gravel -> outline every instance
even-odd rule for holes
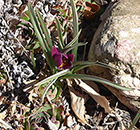
[[[16,97],[17,95],[17,97],[23,93],[23,88],[25,87],[25,83],[30,79],[28,78],[32,76],[36,73],[34,73],[30,64],[30,60],[28,57],[28,52],[27,52],[23,50],[23,46],[19,41],[17,38],[18,32],[19,31],[11,30],[10,27],[12,27],[17,23],[20,17],[19,13],[19,9],[24,5],[27,4],[27,0],[0,0],[0,50],[0,71],[2,71],[6,72],[8,79],[8,80],[7,84],[2,84],[0,87],[0,93],[1,99],[4,95],[4,98],[2,105],[0,105],[0,111],[4,110],[10,113],[9,115],[4,115],[8,117],[1,117],[1,119],[3,118],[6,124],[7,123],[9,122],[14,129],[18,128],[20,126],[19,122],[10,115],[11,113],[18,113],[18,111],[12,112],[13,107],[9,110],[5,109],[7,105],[5,101],[10,103],[8,104],[13,104],[13,101],[18,102]],[[55,1],[50,1],[42,0],[37,3],[36,7],[40,10],[43,17],[47,19],[50,16],[52,21],[53,17],[47,12],[49,11],[51,6]],[[8,127],[6,128],[10,128],[12,127]],[[31,1],[34,2],[36,1]],[[1,130],[1,125],[0,128]]]
[[[18,34],[18,32],[12,32],[9,28],[9,26],[13,26],[19,19],[20,15],[19,17],[18,11],[21,6],[28,3],[27,2],[26,0],[8,0],[4,2],[5,1],[1,0],[0,3],[0,9],[1,7],[0,16],[0,52],[1,70],[3,70],[6,72],[11,83],[11,85],[6,87],[8,87],[11,89],[19,88],[23,83],[24,85],[23,81],[30,77],[32,74],[33,76],[33,71],[28,67],[28,63],[25,61],[19,62],[19,56],[25,55],[23,51],[22,52],[23,47],[21,43],[20,44],[18,40],[16,37]],[[44,19],[46,19],[46,21],[51,21],[55,18],[49,12],[51,4],[56,3],[58,3],[56,1],[52,0],[53,1],[47,0],[49,1],[44,0],[40,0],[36,5],[36,6],[40,11]],[[33,1],[31,2],[36,2],[34,1]]]

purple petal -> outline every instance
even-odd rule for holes
[[[59,70],[61,65],[62,69],[67,69],[72,67],[72,63],[74,59],[74,55],[73,54],[69,54],[67,57],[67,55],[63,53],[59,53],[57,49],[54,47],[52,49],[52,56],[56,63],[56,66]],[[67,61],[64,65],[62,64],[64,56],[67,60]]]
[[[65,69],[68,69],[72,67],[72,63],[69,61],[66,65],[61,68]]]
[[[73,54],[69,54],[68,57],[68,61],[66,65],[62,67],[64,68],[62,69],[67,69],[72,67],[72,63],[74,59],[74,55]]]
[[[68,56],[68,60],[72,62],[73,62],[74,58],[74,55],[73,54],[69,54]]]
[[[66,54],[62,53],[61,53],[67,60],[68,58],[68,56]]]
[[[54,47],[52,49],[52,58],[55,54],[59,53],[57,49]]]
[[[61,68],[65,69],[68,69],[72,67],[72,62],[68,61],[66,65]]]
[[[62,63],[62,54],[60,53],[58,53],[54,55],[53,56],[54,61],[55,59],[56,65],[58,68]]]

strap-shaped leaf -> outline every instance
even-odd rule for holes
[[[133,120],[133,121],[131,125],[128,129],[128,130],[132,130],[132,129],[138,121],[140,118],[140,108],[136,115],[134,119]]]
[[[69,47],[64,49],[62,52],[66,54],[67,53],[73,49],[79,46],[83,46],[87,44],[88,43],[75,43],[75,44]]]
[[[49,88],[55,83],[58,78],[56,78],[52,80],[46,87],[43,93],[41,99],[43,104],[44,101],[44,98]]]
[[[127,88],[120,85],[118,85],[108,80],[95,76],[90,75],[78,74],[68,74],[60,78],[67,79],[65,78],[72,79],[78,79],[89,80],[102,83],[106,84],[118,89],[130,91],[131,90],[135,90],[132,88]]]
[[[59,72],[48,77],[40,82],[34,85],[37,86],[38,86],[46,83],[52,80],[60,77],[65,75],[69,73],[70,73],[72,72],[68,69],[66,69],[64,70]]]
[[[64,42],[63,35],[62,37],[62,32],[59,20],[57,17],[55,17],[57,29],[58,36],[59,38],[59,42],[61,49],[63,49],[65,45]]]
[[[47,50],[48,52],[48,50],[45,46],[44,42],[45,44],[45,39],[44,39],[42,30],[41,29],[38,21],[36,17],[33,9],[30,3],[28,1],[28,8],[30,19],[35,30],[41,45],[43,48],[44,51],[45,47]]]
[[[78,27],[78,17],[76,7],[74,1],[75,0],[70,0],[71,5],[72,9],[73,25],[73,38],[75,38],[78,33],[79,28]],[[74,61],[77,61],[77,47],[75,47],[72,51],[72,52],[74,56]],[[78,43],[78,40],[76,40],[75,43]]]
[[[87,67],[95,65],[108,68],[113,69],[117,71],[119,70],[117,69],[116,68],[104,63],[100,62],[84,61],[78,61],[73,63],[73,68],[70,69],[73,69],[73,73],[77,72],[78,71]]]
[[[42,50],[44,54],[48,64],[51,69],[52,70],[53,70],[49,59],[50,57],[51,56],[47,54],[47,52],[50,53],[49,50],[49,49],[46,43],[45,44],[45,39],[44,39],[42,30],[41,29],[38,21],[35,14],[33,9],[29,1],[28,3],[28,8],[30,19],[31,21],[37,36],[39,41],[42,48]]]
[[[42,17],[36,8],[36,13],[40,23],[43,31],[45,35],[46,39],[47,42],[45,43],[48,44],[49,49],[51,52],[52,48],[52,43],[49,32]]]
[[[66,48],[71,47],[75,42],[76,44],[76,40],[77,41],[79,36],[81,32],[81,30],[80,30],[73,40],[68,44],[64,47]]]

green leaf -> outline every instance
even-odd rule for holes
[[[34,50],[40,47],[40,45],[38,41],[35,41],[35,45],[32,49]]]
[[[46,78],[40,82],[34,85],[37,86],[42,85],[52,80],[65,75],[69,73],[70,73],[72,72],[68,69],[64,69],[66,70],[63,70],[57,73],[50,76]]]
[[[105,64],[101,62],[97,62],[87,61],[77,61],[73,63],[73,67],[70,69],[73,70],[73,74],[74,73],[78,71],[87,67],[95,65],[108,68],[113,69],[117,71],[119,70],[117,69],[116,68],[109,65]]]
[[[62,88],[61,90],[62,86],[62,83],[61,86],[57,83],[57,80],[55,84],[54,82],[55,87],[57,87],[57,93],[55,99],[56,99],[60,96],[62,91],[61,92]]]
[[[34,51],[35,50],[31,51],[31,60],[33,64],[34,69],[36,67],[36,63],[34,59]]]
[[[32,117],[32,122],[36,118],[42,117],[43,118],[44,116],[47,116],[42,113],[42,111],[44,111],[48,113],[48,115],[47,115],[49,117],[53,115],[52,113],[51,114],[47,112],[50,111],[52,109],[52,106],[50,104],[45,104],[45,105],[35,109],[35,113],[34,114],[36,114],[35,116]],[[42,113],[42,114],[41,114]]]
[[[64,42],[62,34],[62,32],[59,20],[57,17],[55,17],[57,29],[58,36],[59,38],[59,42],[61,49],[63,49],[65,45]]]
[[[29,14],[28,10],[24,12],[25,15],[29,17]]]
[[[128,130],[132,130],[132,129],[138,121],[140,117],[140,108],[136,115],[134,119],[133,120],[133,121],[131,125],[128,129]]]
[[[50,52],[52,49],[52,43],[49,32],[42,17],[38,11],[36,9],[36,13],[40,22],[43,32],[44,32],[47,43],[45,44],[49,44],[48,45],[50,48]]]
[[[53,70],[50,60],[51,56],[50,52],[51,53],[49,50],[49,48],[45,42],[45,40],[43,36],[43,33],[39,25],[39,23],[37,19],[33,9],[29,1],[28,4],[28,8],[30,19],[31,21],[37,36],[39,41],[42,48],[42,50],[44,54],[48,64],[52,72],[53,72]]]
[[[71,47],[75,42],[76,44],[76,40],[77,41],[79,36],[81,32],[81,30],[80,30],[73,40],[68,44],[64,47],[66,48]]]
[[[21,22],[16,26],[18,27],[22,27],[26,29],[28,29],[32,28],[31,25],[31,23],[27,22],[23,22],[25,21]],[[29,31],[30,31],[30,30],[29,29]]]
[[[28,8],[29,8],[28,12],[29,10],[29,15],[31,19],[31,21],[35,30],[38,37],[38,41],[39,40],[43,50],[49,52],[50,51],[48,46],[45,42],[45,40],[43,36],[43,33],[40,26],[35,14],[33,8],[32,8],[30,3],[28,3]]]
[[[63,17],[66,17],[66,11],[62,9],[57,9],[57,11],[61,12],[63,15]],[[59,15],[61,15],[60,13]]]
[[[42,99],[42,104],[44,102],[44,98],[49,88],[55,83],[58,78],[53,79],[49,84],[48,84],[43,93],[42,96],[41,101]]]
[[[78,79],[89,80],[102,83],[109,85],[118,89],[124,90],[128,90],[129,91],[134,89],[130,88],[127,88],[116,84],[108,80],[95,76],[80,74],[68,74],[60,78],[65,79],[66,78],[71,79],[75,79],[73,78]]]
[[[87,44],[88,43],[75,43],[75,44],[69,47],[64,49],[64,50],[61,51],[66,54],[67,53],[73,49],[79,46],[83,46]]]
[[[76,8],[75,4],[73,0],[70,0],[71,5],[72,9],[73,25],[73,38],[77,36],[76,35],[78,34],[78,17]],[[77,47],[73,49],[72,53],[74,56],[74,61],[77,61],[77,50],[78,48]],[[75,43],[78,43],[78,40],[76,40]]]
[[[0,80],[2,79],[6,79],[5,80],[4,86],[8,81],[8,78],[6,74],[7,73],[2,70],[0,70]]]
[[[30,17],[29,19],[29,15],[28,11],[25,11],[20,19],[27,21],[29,21]]]
[[[64,109],[62,105],[60,106],[59,107],[54,109],[54,112],[56,116],[56,120],[58,120],[62,122],[63,121],[64,113]]]
[[[26,127],[25,125],[26,129],[26,130],[30,130],[30,128],[31,126],[29,121],[24,122],[26,123]]]

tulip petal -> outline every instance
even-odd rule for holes
[[[67,60],[68,58],[68,56],[66,54],[62,53],[61,53]]]
[[[53,55],[53,59],[55,60],[56,64],[57,68],[58,67],[62,64],[62,54],[58,53]]]
[[[70,62],[68,62],[65,66],[61,67],[64,69],[68,69],[72,67],[72,63]]]
[[[72,63],[74,59],[74,55],[73,54],[69,54],[68,57],[68,61],[69,59]]]
[[[67,55],[63,53],[59,53],[57,49],[54,47],[52,49],[52,56],[56,63],[56,66],[59,70],[60,68],[63,69],[67,69],[72,67],[72,63],[74,59],[74,55],[73,54],[69,54],[67,57]]]
[[[57,49],[54,47],[52,49],[52,58],[55,54],[59,53]]]

